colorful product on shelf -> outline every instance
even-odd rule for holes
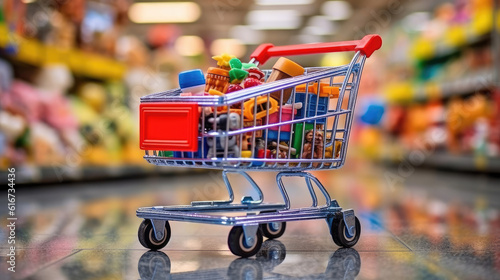
[[[360,119],[365,123],[371,125],[378,125],[381,121],[383,115],[385,111],[385,107],[381,104],[376,103],[372,103],[367,106],[366,110]]]

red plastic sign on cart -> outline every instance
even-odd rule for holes
[[[180,103],[145,103],[140,105],[140,148],[144,150],[181,151],[198,151],[198,127],[199,115],[198,104]]]

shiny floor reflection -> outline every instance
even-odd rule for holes
[[[262,248],[255,258],[239,258],[232,261],[227,268],[200,270],[175,273],[171,273],[171,261],[167,254],[157,251],[149,251],[144,253],[139,260],[138,265],[138,269],[141,280],[180,279],[256,279],[271,279],[353,279],[359,274],[361,266],[361,259],[359,254],[355,249],[349,248],[341,248],[334,252],[328,259],[328,263],[324,273],[306,275],[299,277],[295,277],[273,271],[286,259],[286,248],[282,242],[275,240],[268,240],[263,243]]]
[[[172,222],[172,237],[169,244],[160,252],[149,252],[140,245],[137,239],[137,230],[141,220],[135,216],[135,210],[143,206],[188,204],[195,200],[215,200],[227,198],[218,172],[195,173],[191,176],[163,177],[121,181],[27,187],[19,186],[17,194],[18,204],[16,231],[16,273],[7,272],[7,254],[11,251],[6,241],[0,244],[0,279],[55,279],[330,279],[500,279],[500,179],[486,176],[417,170],[407,177],[397,177],[398,170],[372,167],[360,164],[352,164],[340,172],[319,172],[315,174],[342,207],[354,209],[361,222],[362,234],[358,243],[353,249],[339,249],[333,242],[325,222],[317,220],[288,223],[285,234],[279,240],[267,241],[258,255],[249,259],[239,259],[230,253],[227,246],[227,234],[231,228],[225,226]],[[275,186],[273,173],[262,173],[256,177],[267,202],[281,202],[280,195]],[[311,202],[307,190],[292,181],[286,183],[293,207],[308,207]],[[1,240],[5,240],[9,233],[6,226],[6,213],[2,212]],[[235,197],[246,195],[247,186],[242,185],[240,190],[235,189]],[[0,200],[6,200],[5,194],[0,194]]]

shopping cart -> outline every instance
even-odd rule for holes
[[[361,232],[360,224],[352,209],[343,210],[336,201],[331,199],[327,191],[315,176],[303,171],[310,170],[328,170],[340,168],[344,163],[361,74],[366,58],[381,47],[382,41],[379,35],[367,35],[362,40],[352,41],[275,47],[270,44],[260,45],[251,56],[253,64],[263,64],[271,57],[349,51],[355,52],[350,63],[344,66],[306,68],[303,75],[280,80],[241,90],[225,95],[201,96],[181,96],[181,89],[175,89],[142,97],[140,109],[140,143],[145,152],[144,158],[150,163],[161,166],[172,166],[215,169],[223,170],[222,177],[228,192],[229,199],[222,201],[193,201],[191,205],[143,207],[137,210],[137,216],[144,219],[139,228],[138,237],[141,244],[148,249],[157,250],[167,245],[171,236],[169,221],[180,221],[234,226],[228,236],[228,246],[233,254],[243,257],[255,255],[260,249],[264,236],[271,239],[280,237],[285,232],[286,222],[313,219],[325,219],[329,227],[333,240],[338,246],[351,247],[357,243]],[[276,181],[284,203],[264,203],[262,190],[246,171],[278,171]],[[302,177],[312,198],[312,206],[293,210],[283,182],[283,177]],[[242,175],[256,192],[258,197],[244,196],[239,203],[234,202],[234,193],[229,178],[230,172]],[[326,201],[326,205],[319,205],[315,189],[320,191]],[[264,71],[266,80],[272,71]],[[242,215],[221,214],[242,212]]]

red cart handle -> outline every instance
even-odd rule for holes
[[[382,44],[382,40],[380,36],[375,34],[364,36],[361,40],[337,42],[307,44],[283,46],[275,46],[272,44],[262,44],[249,56],[259,62],[259,64],[264,64],[270,57],[281,56],[301,55],[322,53],[350,51],[359,51],[369,57],[370,57],[372,53],[380,48]]]

